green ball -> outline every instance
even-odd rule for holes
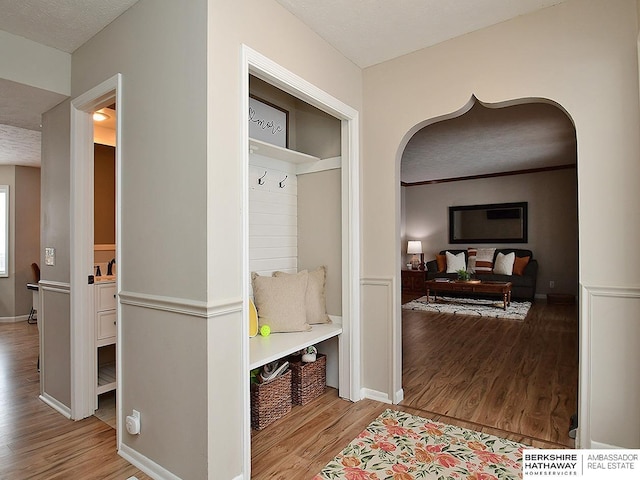
[[[271,334],[270,327],[267,325],[262,325],[260,329],[260,334],[263,336],[267,336]]]

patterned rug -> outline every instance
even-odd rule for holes
[[[531,306],[531,302],[526,301],[522,302],[518,302],[512,301],[505,311],[501,300],[475,299],[447,297],[438,297],[436,302],[427,303],[427,297],[425,296],[402,305],[403,309],[416,310],[451,314],[456,315],[467,315],[506,319],[524,320]]]
[[[387,409],[322,470],[313,480],[363,480],[462,479],[479,480],[522,479],[522,450],[528,446],[490,435],[432,421],[406,413]]]

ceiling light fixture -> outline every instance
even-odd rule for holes
[[[96,121],[104,121],[110,118],[110,116],[105,113],[100,111],[97,111],[93,113],[93,120]]]

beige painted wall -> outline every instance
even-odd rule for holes
[[[70,103],[66,101],[43,115],[41,183],[41,241],[40,254],[41,282],[46,283],[52,282],[57,287],[52,290],[41,284],[40,293],[41,310],[39,314],[39,325],[41,332],[42,349],[41,364],[41,393],[69,408],[71,407],[70,297],[68,291],[70,280],[70,225],[69,221],[70,201],[69,187],[70,183],[69,150],[70,126]],[[55,248],[55,265],[47,266],[44,262],[44,247]]]
[[[15,216],[13,213],[13,206],[15,202],[15,166],[0,166],[0,184],[9,186],[9,236],[8,240],[9,254],[8,259],[9,277],[0,277],[0,318],[5,318],[13,320],[15,316],[15,303],[16,287],[14,275],[12,273],[14,266],[13,254],[15,246],[14,236],[13,234],[15,227]]]
[[[7,321],[25,320],[30,311],[32,304],[32,292],[26,289],[26,284],[34,281],[32,272],[31,263],[39,263],[40,217],[40,168],[9,165],[1,165],[0,170],[0,184],[9,185],[9,255],[8,259],[9,277],[0,277],[0,319]]]
[[[579,281],[587,289],[597,285],[620,287],[640,286],[640,253],[636,247],[640,239],[640,224],[632,221],[635,206],[640,203],[640,150],[638,102],[637,16],[635,0],[594,1],[571,1],[494,26],[364,70],[364,100],[366,107],[363,129],[363,274],[369,276],[389,276],[395,278],[397,290],[401,262],[400,227],[399,157],[405,143],[414,131],[428,121],[456,112],[475,94],[480,101],[497,104],[535,97],[551,99],[566,109],[576,126],[578,146],[578,190],[580,250]],[[595,432],[586,442],[607,443],[617,438],[624,446],[633,446],[621,439],[636,438],[634,447],[640,446],[640,412],[627,410],[622,402],[608,393],[612,384],[636,398],[640,391],[640,379],[628,372],[605,372],[592,371],[581,386],[581,395],[593,406],[605,401],[612,406],[611,410],[581,410],[581,425],[589,425],[589,418],[605,418],[606,431]],[[384,348],[384,339],[368,334],[363,346],[363,365],[368,365]],[[385,330],[400,319],[400,309],[396,304],[393,316],[374,323],[365,318],[364,332]],[[623,349],[636,349],[632,344],[622,345],[591,337],[593,352],[607,350],[614,356]],[[606,317],[588,317],[593,313],[581,310],[581,331],[585,336],[587,324],[608,322]],[[390,378],[393,372],[389,361],[375,376]],[[597,356],[581,361],[599,362]],[[627,316],[622,323],[638,321]],[[365,304],[371,300],[365,291]]]
[[[26,289],[26,284],[34,281],[31,263],[39,263],[40,229],[40,168],[17,166],[15,172],[16,181],[15,198],[15,277],[16,287],[15,306],[16,316],[29,314],[33,301],[32,291]]]
[[[245,281],[242,277],[242,227],[241,223],[242,159],[246,146],[240,144],[241,126],[246,120],[241,105],[241,46],[245,44],[357,110],[361,109],[361,71],[274,1],[244,0],[221,0],[216,2],[209,16],[208,142],[213,146],[208,155],[208,243],[209,299],[240,298]],[[210,423],[210,458],[228,456],[225,460],[226,465],[234,465],[239,458],[241,414],[236,408],[225,409],[224,418],[215,411],[221,404],[209,403],[215,422]],[[239,361],[240,339],[232,324],[227,324],[222,335],[211,334],[210,361],[233,358]],[[242,391],[243,371],[230,369],[224,381],[227,405],[242,406]],[[210,376],[210,385],[216,385],[216,378]],[[229,432],[237,432],[239,436],[229,437]],[[220,431],[226,431],[226,436],[216,435]],[[219,478],[229,478],[223,471]]]
[[[448,248],[465,248],[479,244],[448,244],[448,206],[490,203],[528,201],[528,242],[521,244],[482,244],[482,246],[526,248],[531,250],[539,265],[536,294],[561,293],[578,294],[578,270],[577,178],[575,169],[569,169],[520,175],[445,183],[430,185],[403,187],[402,192],[405,199],[405,234],[402,238],[403,264],[411,258],[406,255],[407,240],[422,240],[425,251],[425,261],[432,260],[439,251]],[[549,280],[555,281],[555,289],[550,289]]]
[[[327,310],[329,314],[342,316],[342,242],[341,215],[341,169],[331,170],[298,176],[298,270],[311,269],[324,264],[327,268],[326,294],[327,298]]]
[[[239,144],[242,113],[240,106],[241,44],[246,43],[354,108],[361,108],[361,71],[274,1],[195,1],[180,3],[167,0],[141,0],[72,55],[72,96],[80,95],[117,73],[122,73],[122,209],[121,290],[135,296],[177,302],[196,314],[164,311],[156,316],[151,308],[126,306],[122,309],[120,346],[123,360],[122,401],[125,416],[134,408],[142,412],[142,434],[134,438],[123,431],[123,444],[182,478],[233,478],[243,470],[243,390],[246,374],[241,367],[242,235],[241,206],[243,145]],[[57,246],[58,264],[47,272],[49,279],[69,282],[69,195],[68,134],[49,124],[43,137],[49,165],[43,173],[43,246]],[[55,314],[62,319],[67,305],[58,305]],[[68,106],[59,122],[68,126]],[[195,420],[184,424],[186,411]],[[51,120],[60,113],[56,109],[48,115]]]
[[[142,434],[132,437],[121,425],[122,443],[181,478],[205,478],[208,465],[207,456],[208,403],[206,370],[208,353],[206,340],[209,321],[216,323],[215,328],[223,328],[224,320],[207,318],[207,226],[206,97],[207,0],[176,2],[168,0],[141,0],[74,53],[72,60],[72,96],[80,95],[118,73],[122,73],[122,99],[118,107],[121,117],[121,228],[120,262],[118,269],[120,291],[135,297],[151,298],[152,307],[127,307],[122,309],[120,346],[122,358],[122,407],[125,415],[136,409],[142,414]],[[162,311],[161,301],[171,301],[181,306],[171,311]],[[221,451],[220,461],[230,457],[226,451]],[[183,315],[174,310],[192,312]]]
[[[69,284],[70,280],[70,168],[69,160],[70,156],[69,140],[70,136],[70,103],[67,100],[43,115],[42,144],[41,189],[41,240],[40,257],[41,279]],[[45,247],[55,248],[55,265],[51,266],[45,265],[44,258]]]
[[[289,149],[315,156],[322,159],[340,156],[341,152],[341,121],[326,113],[256,77],[250,75],[250,94],[275,105],[287,111],[289,124]]]

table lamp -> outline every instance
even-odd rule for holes
[[[408,254],[414,255],[411,260],[412,269],[417,270],[424,270],[424,256],[421,241],[408,241],[407,255]],[[420,257],[417,256],[420,255]]]

